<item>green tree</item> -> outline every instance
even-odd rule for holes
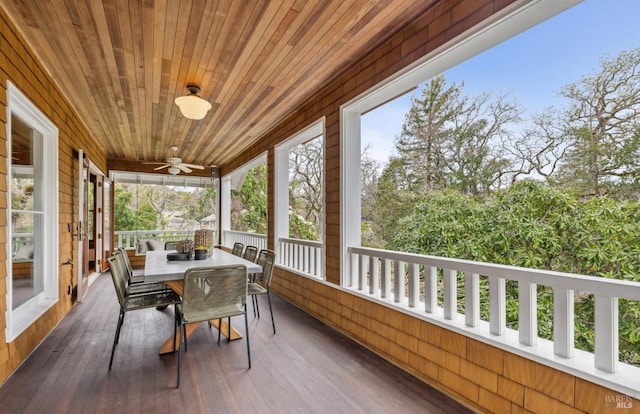
[[[116,231],[130,231],[138,229],[135,210],[132,206],[133,194],[125,189],[121,183],[115,183],[114,188],[114,225]]]
[[[290,237],[312,240],[320,240],[320,231],[323,214],[324,198],[322,178],[323,178],[323,140],[322,135],[295,147],[289,153],[289,229]]]
[[[638,178],[640,171],[640,134],[637,129],[640,118],[640,48],[630,51],[624,51],[614,57],[606,56],[601,60],[598,72],[583,76],[578,82],[570,83],[561,89],[561,94],[569,103],[563,108],[549,108],[554,117],[546,117],[546,122],[539,120],[539,126],[544,125],[545,129],[539,135],[549,142],[554,142],[566,150],[561,153],[562,157],[559,161],[556,182],[565,187],[573,189],[583,196],[595,196],[608,195],[633,199],[637,198],[640,193]]]
[[[462,87],[454,85],[447,87],[444,75],[440,75],[433,78],[423,87],[420,97],[412,96],[411,101],[411,106],[405,118],[400,135],[396,138],[395,145],[400,158],[403,162],[408,185],[410,189],[417,191],[427,191],[444,188],[447,184],[444,176],[446,163],[444,146],[449,134],[450,123],[460,111],[459,99]]]
[[[267,229],[267,174],[266,163],[252,169],[247,172],[240,190],[232,190],[232,207],[231,220],[233,230],[242,231],[248,231],[266,235]]]
[[[447,188],[456,188],[464,193],[473,194],[485,193],[503,183],[506,177],[513,174],[513,163],[507,155],[513,138],[508,126],[520,120],[519,109],[514,103],[509,101],[506,94],[495,95],[487,92],[472,97],[463,93],[464,83],[447,86],[444,75],[438,75],[425,84],[420,97],[413,97],[400,134],[395,143],[399,158],[404,162],[409,188],[414,191],[422,192]]]
[[[640,249],[637,236],[640,232],[640,202],[622,202],[606,197],[595,197],[585,201],[563,190],[532,181],[521,181],[490,196],[474,197],[451,191],[427,193],[421,198],[413,214],[403,219],[391,244],[391,248],[401,251],[581,274],[617,279],[640,281]],[[640,303],[620,300],[620,356],[629,363],[640,363],[640,335],[636,332],[640,320]],[[576,347],[593,352],[594,298],[590,295],[576,291]],[[548,287],[538,286],[538,324],[540,336],[551,339],[553,332],[553,311],[552,292]],[[509,282],[507,286],[507,317],[509,326],[516,328],[518,323],[517,283]],[[481,310],[484,318],[489,314],[486,306]],[[481,287],[486,294],[486,280],[482,280]]]
[[[393,156],[380,175],[373,198],[373,205],[367,216],[363,217],[364,234],[368,238],[362,242],[377,243],[370,245],[365,243],[364,246],[385,248],[388,241],[392,241],[398,230],[401,219],[412,214],[418,193],[409,188],[408,173],[405,168],[406,164],[402,159]]]

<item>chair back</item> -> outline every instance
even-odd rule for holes
[[[242,254],[244,247],[243,243],[237,242],[233,244],[232,254],[233,254],[237,256],[242,256]]]
[[[181,312],[186,322],[194,322],[221,318],[221,313],[227,314],[232,313],[241,314],[246,303],[247,291],[247,268],[243,265],[228,265],[224,266],[203,267],[188,269],[185,273],[181,308]]]
[[[125,268],[125,264],[123,263],[122,254],[118,253],[107,258],[112,278],[120,306],[124,308],[126,301],[126,291],[127,277]]]
[[[122,256],[122,263],[125,267],[125,271],[127,272],[127,276],[126,280],[129,281],[133,275],[133,269],[127,253],[125,249],[122,247],[118,247],[116,251]]]
[[[275,259],[275,251],[267,249],[262,249],[259,254],[256,263],[262,266],[263,272],[257,276],[257,280],[260,284],[267,288],[268,288],[271,282],[273,270]]]
[[[253,246],[247,246],[244,251],[242,257],[247,260],[253,262],[255,262],[258,251],[257,247]]]

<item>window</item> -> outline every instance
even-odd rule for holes
[[[342,106],[341,123],[342,184],[341,188],[342,286],[352,286],[349,258],[346,250],[350,247],[360,247],[363,243],[377,247],[377,240],[373,240],[365,233],[369,230],[368,211],[362,208],[361,192],[363,183],[370,177],[363,176],[362,153],[366,146],[362,146],[362,132],[363,116],[417,88],[420,83],[432,78],[480,53],[573,5],[574,1],[565,2],[532,2],[526,5],[517,4],[507,9],[511,14],[499,13],[478,27],[472,29],[432,52],[367,93]],[[364,227],[365,234],[361,233]]]
[[[299,273],[317,278],[323,278],[323,251],[324,245],[321,239],[324,229],[324,119],[313,124],[276,147],[276,182],[275,186],[276,238],[280,264]]]
[[[216,215],[217,191],[211,178],[194,176],[173,176],[165,174],[144,174],[115,171],[110,171],[113,190],[113,206],[115,233],[115,248],[121,247],[134,250],[139,254],[144,254],[147,250],[163,248],[165,242],[192,239],[195,231],[201,229],[216,229]],[[110,207],[105,198],[105,210]]]
[[[10,236],[7,287],[7,325],[6,338],[9,343],[58,301],[58,130],[16,87],[8,83],[8,128],[7,153],[11,154],[8,181],[8,219]]]
[[[266,238],[267,228],[267,157],[264,153],[221,178],[220,183],[220,219],[222,234],[221,240],[223,245],[229,247],[238,242],[246,246],[251,245],[261,249],[268,247]]]

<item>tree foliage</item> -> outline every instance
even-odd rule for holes
[[[556,183],[584,196],[611,195],[620,198],[637,198],[640,193],[637,180],[640,172],[640,48],[630,51],[624,51],[615,57],[605,57],[601,61],[599,70],[563,87],[560,93],[567,103],[564,107],[548,109],[546,117],[538,117],[539,136],[555,146],[565,150],[558,153]]]
[[[399,229],[389,247],[393,250],[558,271],[640,282],[640,246],[637,241],[640,230],[640,202],[621,202],[605,197],[592,198],[586,202],[561,190],[533,181],[523,181],[496,192],[494,196],[478,198],[452,191],[426,193],[422,196],[413,213],[401,220]],[[576,346],[593,352],[593,296],[576,291]],[[551,290],[545,287],[539,287],[538,298],[539,335],[552,340],[553,307]],[[620,301],[620,325],[622,333],[631,333],[640,323],[640,305],[636,302]],[[621,355],[629,362],[640,363],[640,335],[632,334],[621,338]],[[507,314],[509,326],[517,328],[517,283],[509,283],[507,287]],[[487,315],[488,309],[484,309],[483,314]]]
[[[266,164],[263,164],[248,171],[247,172],[240,189],[231,191],[232,202],[231,217],[231,224],[233,230],[266,234],[267,228],[267,199],[266,195],[267,187],[267,173]]]
[[[323,140],[321,136],[310,140],[290,150],[289,155],[289,237],[310,240],[320,240],[320,232],[324,208],[324,201],[322,180],[323,176]]]
[[[115,183],[114,188],[114,205],[115,229],[119,231],[145,230],[190,229],[200,226],[200,221],[214,212],[216,193],[214,189],[208,188],[186,188],[156,185],[134,184],[127,184]]]
[[[505,175],[511,173],[513,163],[507,156],[512,134],[507,125],[520,120],[519,109],[505,94],[482,93],[477,96],[464,95],[464,84],[452,84],[448,86],[444,75],[439,75],[427,82],[420,97],[413,97],[400,134],[395,141],[396,149],[404,165],[409,190],[421,192],[449,188],[453,188],[466,194],[482,194],[501,184]]]

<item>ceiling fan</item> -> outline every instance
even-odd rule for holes
[[[203,170],[205,166],[186,163],[183,163],[181,158],[176,157],[177,146],[171,146],[170,149],[173,153],[173,156],[167,158],[165,164],[161,166],[153,169],[156,170],[160,170],[168,167],[168,172],[173,175],[178,175],[181,171],[187,173],[191,173],[193,169],[198,169]]]

